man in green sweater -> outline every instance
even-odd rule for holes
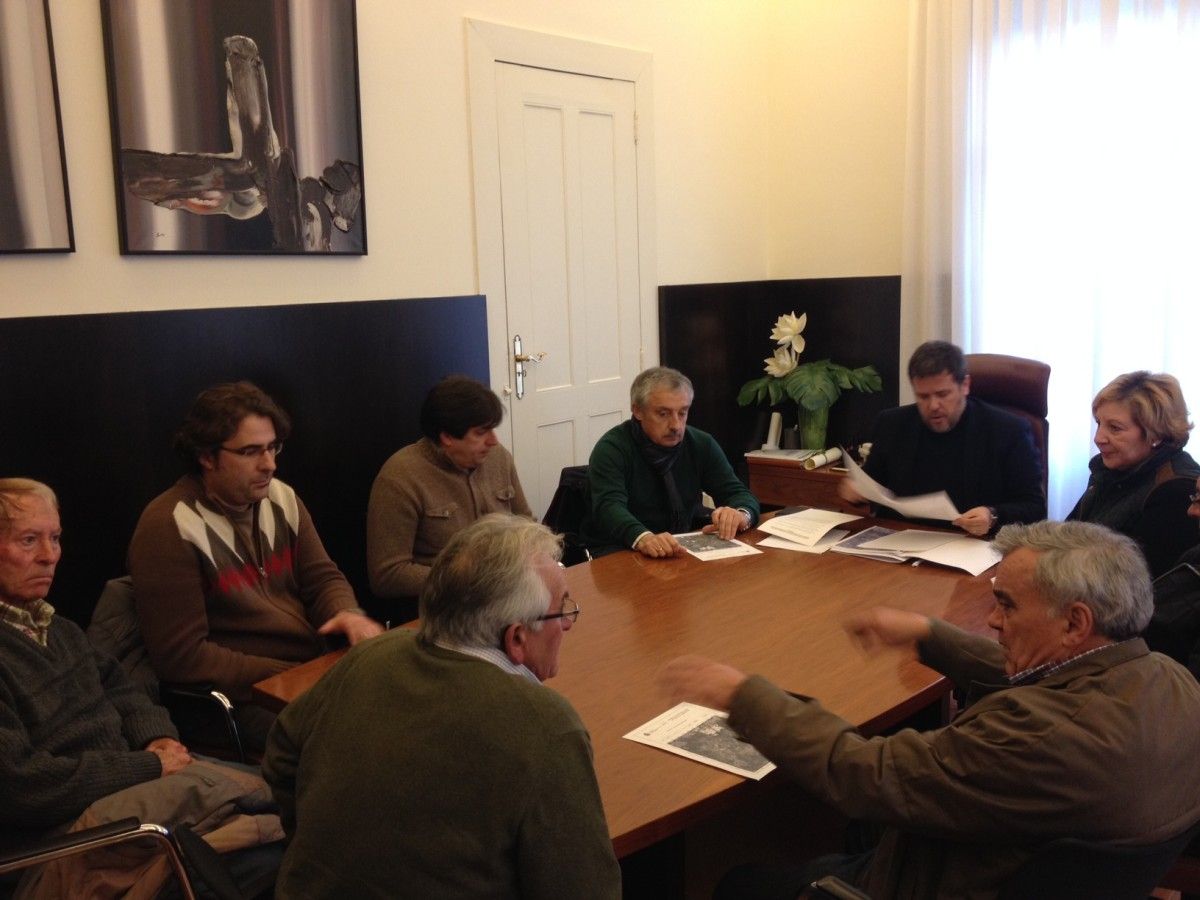
[[[597,443],[589,459],[590,511],[581,525],[581,536],[595,555],[629,547],[650,558],[681,556],[686,552],[673,535],[693,530],[697,519],[709,518],[704,530],[728,539],[756,524],[760,509],[759,503],[733,471],[726,456],[712,436],[686,424],[694,394],[690,380],[676,369],[656,367],[640,372],[631,385],[631,419],[610,429]],[[709,494],[717,507],[709,511],[701,508],[701,492]]]
[[[360,896],[429,898],[619,898],[620,875],[602,809],[588,734],[569,702],[540,683],[557,672],[560,643],[579,615],[558,562],[559,540],[546,528],[525,518],[498,513],[481,518],[453,536],[433,565],[422,592],[420,632],[397,630],[356,647],[304,695],[282,711],[269,738],[262,772],[274,790],[290,840],[278,882],[279,896],[310,898]]]

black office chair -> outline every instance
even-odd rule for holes
[[[14,876],[22,870],[58,859],[116,845],[138,842],[154,845],[165,853],[177,883],[179,896],[187,900],[195,900],[197,894],[189,866],[204,883],[207,895],[223,900],[243,900],[243,895],[215,850],[200,837],[184,826],[171,830],[156,824],[142,823],[137,818],[131,817],[91,828],[40,840],[19,849],[0,855],[0,877]],[[10,896],[17,883],[5,878],[0,884],[0,896]]]
[[[588,479],[588,465],[564,467],[560,475],[560,481],[542,522],[554,532],[563,536],[563,564],[569,566],[591,560],[592,556],[580,535],[580,526],[590,507],[590,485]]]
[[[1155,844],[1139,846],[1118,846],[1069,838],[1049,842],[1014,873],[1000,894],[1000,900],[1061,900],[1067,898],[1118,900],[1144,900],[1161,882],[1179,856],[1200,830],[1200,822],[1176,836]]]
[[[1071,838],[1058,839],[1047,843],[1013,873],[1002,889],[998,900],[1145,900],[1157,886],[1186,890],[1195,883],[1188,879],[1192,872],[1189,867],[1176,865],[1177,860],[1200,831],[1200,821],[1177,836],[1155,844],[1136,846],[1119,846]],[[800,898],[838,898],[842,900],[870,900],[869,896],[836,877],[827,877],[813,883],[800,894]]]
[[[1043,489],[1048,488],[1048,383],[1052,367],[1039,361],[1001,354],[967,354],[965,358],[971,381],[971,393],[979,399],[1012,413],[1028,421],[1032,429],[1034,443],[1042,463]]]
[[[224,694],[208,684],[183,684],[159,682],[150,666],[140,632],[134,604],[132,578],[125,576],[107,581],[98,601],[86,633],[93,646],[118,660],[130,678],[143,687],[152,700],[166,707],[185,742],[206,754],[245,763],[247,756],[235,717],[233,704]]]

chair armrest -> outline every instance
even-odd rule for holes
[[[836,898],[836,900],[872,900],[869,896],[836,876],[826,876],[814,882],[800,894],[800,898]]]

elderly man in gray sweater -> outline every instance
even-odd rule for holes
[[[56,497],[48,486],[25,479],[0,479],[0,826],[7,832],[19,832],[25,836],[73,821],[94,801],[117,791],[176,772],[192,761],[166,711],[150,701],[144,690],[131,682],[115,660],[96,653],[75,623],[56,615],[46,600],[61,553],[61,530]]]

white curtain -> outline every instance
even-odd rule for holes
[[[935,337],[953,340],[969,352],[999,352],[1045,360],[1050,366],[1050,515],[1062,518],[1083,490],[1092,453],[1090,400],[1114,376],[1137,369],[1172,372],[1195,403],[1200,403],[1200,150],[1200,0],[911,0],[908,159],[902,301],[902,359],[919,341]]]

